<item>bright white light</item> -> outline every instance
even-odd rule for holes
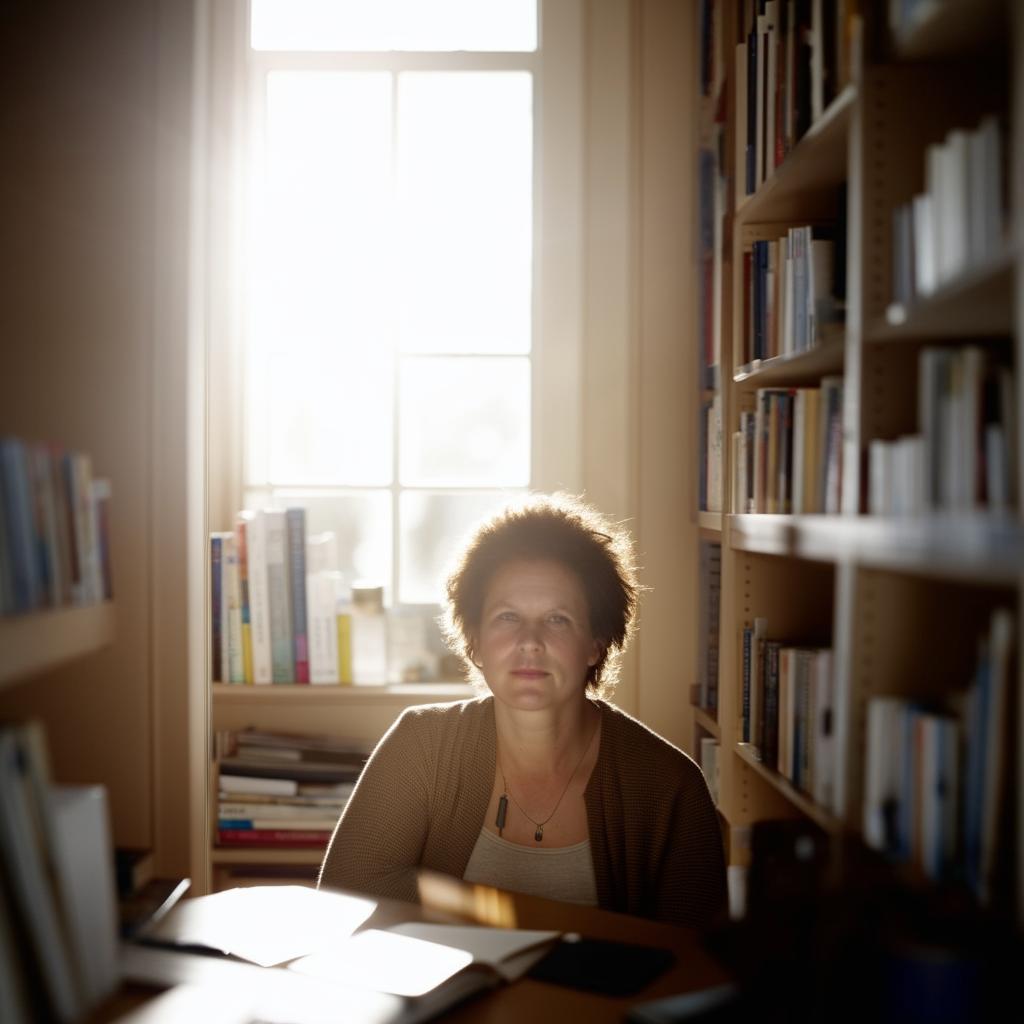
[[[531,329],[532,226],[532,80],[527,73],[404,73],[399,78],[398,121],[399,125],[398,178],[400,284],[400,346],[404,351],[433,352],[528,353]]]
[[[251,0],[251,46],[258,50],[385,51],[392,50],[465,51],[533,51],[537,45],[536,0]]]

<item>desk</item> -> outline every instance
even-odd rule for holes
[[[442,1019],[460,1024],[510,1022],[538,1024],[549,1021],[621,1021],[631,1005],[682,992],[693,991],[729,981],[729,975],[702,947],[695,931],[615,913],[516,894],[506,894],[514,915],[515,927],[575,932],[588,936],[669,948],[675,955],[677,963],[638,995],[630,998],[615,998],[588,993],[525,978],[478,995],[444,1014]],[[362,927],[383,928],[409,921],[452,921],[460,919],[450,914],[400,901],[379,899],[375,911]],[[124,999],[141,1006],[157,990],[131,984],[119,996],[118,1010],[97,1015],[96,1020],[110,1021],[129,1008]]]
[[[479,996],[446,1014],[443,1020],[465,1024],[489,1024],[558,1021],[621,1022],[628,1008],[636,1003],[721,984],[731,979],[727,971],[703,949],[694,930],[594,908],[576,906],[531,896],[508,894],[514,907],[516,927],[578,933],[590,937],[616,940],[669,948],[676,956],[676,964],[636,997],[617,998],[587,993],[526,978]],[[409,920],[451,920],[419,906],[398,901],[382,900],[365,927],[385,928]]]

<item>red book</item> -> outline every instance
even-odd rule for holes
[[[219,845],[260,845],[308,847],[326,846],[331,836],[331,831],[326,830],[252,829],[218,829],[217,840]]]

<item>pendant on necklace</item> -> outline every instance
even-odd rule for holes
[[[499,797],[499,801],[495,823],[500,835],[505,825],[508,802],[507,796],[503,794]]]
[[[535,836],[534,837],[536,842],[540,843],[543,838],[543,826],[538,826],[535,832]]]

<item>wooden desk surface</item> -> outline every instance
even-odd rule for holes
[[[438,1018],[458,1024],[510,1022],[538,1024],[549,1021],[621,1021],[631,1005],[679,993],[697,990],[729,981],[729,974],[701,947],[696,931],[634,917],[516,894],[500,893],[505,919],[500,923],[505,926],[579,933],[587,937],[615,940],[668,948],[675,956],[676,964],[637,995],[627,998],[612,998],[525,978],[476,996]],[[401,901],[377,899],[377,908],[362,927],[383,928],[409,921],[466,921],[466,917]],[[150,988],[135,981],[90,1017],[90,1024],[116,1020],[123,1013],[140,1008],[160,990],[160,985]],[[165,954],[178,959],[182,954]]]
[[[667,948],[675,954],[676,964],[637,995],[627,998],[614,998],[524,978],[476,997],[444,1015],[443,1020],[462,1024],[510,1022],[538,1024],[548,1021],[621,1021],[629,1007],[642,1002],[725,983],[731,979],[727,971],[702,948],[696,931],[595,908],[577,906],[508,892],[515,916],[514,927],[575,932],[587,937],[614,940]],[[382,900],[364,927],[384,928],[409,920],[447,921],[453,919],[406,902]]]

